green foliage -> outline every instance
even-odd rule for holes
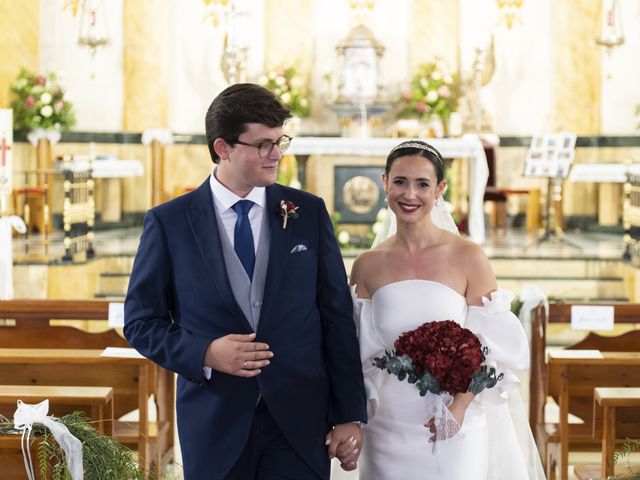
[[[404,93],[401,99],[403,108],[401,115],[407,117],[417,117],[427,122],[432,115],[447,119],[452,112],[457,110],[460,93],[457,79],[455,75],[449,72],[442,60],[436,59],[436,61],[421,65],[411,81],[409,90]]]
[[[518,316],[523,305],[523,301],[517,296],[515,296],[511,303],[510,309],[512,313]]]
[[[101,434],[90,424],[86,416],[80,412],[74,412],[59,419],[81,443],[83,447],[83,464],[85,480],[143,480],[150,478],[138,465],[133,452],[112,438]],[[31,441],[36,437],[40,438],[40,444],[38,448],[38,465],[42,477],[52,480],[70,480],[70,475],[68,471],[64,452],[44,425],[35,422],[32,432]],[[0,416],[0,434],[20,433],[15,430],[13,422]]]
[[[495,367],[488,368],[486,365],[482,365],[479,372],[474,372],[469,386],[468,391],[476,395],[488,388],[493,388],[497,383],[500,380],[505,376],[502,372],[497,376]]]
[[[14,127],[17,131],[24,133],[37,129],[68,131],[75,123],[75,116],[72,109],[72,104],[64,99],[64,91],[56,82],[56,76],[53,72],[48,75],[35,74],[23,69],[11,87],[12,97],[11,108],[13,109]]]
[[[385,351],[385,356],[374,358],[372,364],[376,367],[382,370],[387,370],[389,374],[397,376],[399,381],[407,380],[409,384],[414,384],[419,392],[420,396],[425,396],[428,391],[437,395],[443,392],[438,379],[428,371],[424,372],[422,376],[418,376],[416,369],[411,359],[408,355],[397,356],[393,351]],[[504,374],[497,375],[494,367],[489,368],[485,365],[482,365],[479,371],[473,373],[469,384],[468,391],[476,395],[483,391],[484,389],[493,387],[503,378]],[[483,347],[482,351],[485,358],[489,352],[488,347]]]
[[[308,117],[310,113],[310,94],[306,87],[303,77],[299,72],[297,66],[293,65],[282,66],[260,77],[258,83],[271,91],[279,98],[283,105],[290,109],[292,114],[300,118]]]
[[[614,458],[614,462],[617,463],[625,458],[627,458],[634,452],[640,450],[640,440],[634,440],[628,439],[623,446],[621,451],[615,453]],[[606,480],[640,480],[640,471],[632,472],[631,467],[627,462],[630,471],[627,474],[610,477]]]

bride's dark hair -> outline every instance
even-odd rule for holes
[[[392,149],[387,158],[385,168],[385,174],[388,176],[392,165],[397,158],[416,155],[424,157],[432,163],[436,172],[437,182],[440,183],[444,178],[444,162],[442,157],[438,150],[426,142],[418,140],[411,140],[402,143]]]

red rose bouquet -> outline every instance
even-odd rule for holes
[[[397,376],[400,381],[407,379],[409,383],[415,384],[422,396],[429,392],[437,395],[446,392],[453,396],[458,393],[471,392],[476,395],[486,388],[492,388],[504,375],[497,375],[494,367],[489,368],[483,364],[489,351],[487,347],[483,347],[475,334],[452,320],[428,322],[413,330],[402,334],[394,343],[395,352],[385,352],[385,356],[373,359],[375,366]]]

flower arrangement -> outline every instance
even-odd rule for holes
[[[425,396],[429,392],[435,395],[446,393],[452,395],[469,391],[476,395],[486,388],[492,388],[504,375],[496,375],[495,368],[483,365],[489,348],[483,347],[475,334],[452,320],[428,322],[413,330],[402,334],[394,343],[395,352],[385,352],[385,356],[373,359],[375,366],[397,376],[400,381],[407,379],[410,384],[415,384],[421,396]]]
[[[402,116],[409,117],[417,117],[424,121],[428,121],[433,114],[442,119],[447,119],[451,113],[457,110],[460,94],[456,75],[449,72],[442,60],[437,59],[436,61],[419,66],[417,72],[411,80],[410,89],[403,94],[401,101],[403,105]]]
[[[39,129],[47,130],[68,131],[75,123],[75,116],[72,109],[72,104],[64,98],[65,92],[57,83],[56,75],[52,72],[48,75],[34,74],[23,69],[11,87],[11,91],[14,97],[11,104],[14,114],[14,124],[16,130],[25,133]]]
[[[75,412],[57,419],[76,438],[81,442],[83,453],[82,460],[85,479],[143,480],[152,477],[140,468],[132,451],[120,444],[113,438],[99,433],[93,426],[85,415],[79,412]],[[38,422],[34,422],[29,440],[33,441],[35,437],[39,439],[39,444],[37,448],[38,462],[38,468],[41,478],[49,478],[53,480],[65,480],[71,478],[65,453],[47,426]],[[13,421],[0,416],[0,434],[21,436],[22,432]]]
[[[310,112],[310,94],[306,87],[302,76],[298,71],[297,66],[281,66],[274,70],[259,78],[258,83],[274,93],[285,107],[289,108],[292,114],[300,118],[305,118],[309,116]]]

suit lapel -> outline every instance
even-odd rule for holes
[[[204,261],[214,279],[214,283],[218,291],[234,318],[236,318],[246,332],[251,332],[251,328],[244,314],[235,300],[229,281],[224,259],[218,226],[216,219],[214,205],[208,178],[194,193],[188,212],[189,222]]]
[[[288,261],[291,232],[293,225],[290,221],[286,229],[282,229],[282,217],[279,212],[280,200],[286,200],[282,188],[276,184],[266,187],[266,209],[264,214],[268,216],[270,240],[269,256],[262,307],[260,317],[259,329],[263,326],[268,317],[269,312],[276,298],[281,299],[282,295],[278,295],[280,283]]]

